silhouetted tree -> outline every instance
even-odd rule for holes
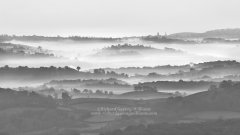
[[[10,66],[6,65],[5,64],[4,69],[9,69],[9,67]]]
[[[102,94],[104,93],[100,90],[96,90],[96,92],[94,93],[98,94]]]
[[[113,95],[115,94],[111,91],[110,90],[109,95]]]
[[[219,88],[227,89],[232,87],[233,83],[231,80],[227,80],[229,81],[224,81],[219,84]]]
[[[136,85],[134,87],[135,92],[136,91],[142,91],[143,90],[142,86]]]
[[[85,89],[81,92],[85,93],[88,93],[88,89]]]
[[[217,86],[215,85],[211,85],[208,90],[217,90]]]
[[[69,67],[67,66],[63,67],[66,69],[69,69]]]
[[[105,70],[103,69],[94,69],[94,73],[97,74],[105,74]]]
[[[77,68],[78,72],[81,68],[79,65]]]
[[[81,91],[75,88],[72,90],[74,93],[81,93]]]
[[[108,91],[104,91],[104,94],[107,95],[108,95]]]
[[[69,92],[63,92],[62,95],[62,100],[66,103],[71,100],[71,96],[67,93]]]

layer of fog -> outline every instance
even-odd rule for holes
[[[12,65],[17,66],[15,65],[31,66],[35,67],[40,66],[81,66],[83,70],[88,69],[109,67],[113,68],[124,67],[134,67],[138,66],[141,67],[146,66],[169,65],[179,65],[188,64],[192,62],[195,63],[211,61],[222,60],[240,60],[240,49],[239,45],[227,44],[159,44],[147,42],[144,43],[139,40],[135,41],[125,41],[117,43],[109,43],[97,42],[93,43],[68,41],[54,42],[31,42],[13,41],[10,42],[16,44],[21,44],[36,47],[40,46],[46,49],[52,50],[56,56],[62,56],[65,58],[61,60],[50,60],[45,59],[36,61],[37,60],[29,60],[21,61],[8,60],[0,63],[1,65],[5,64]],[[148,46],[151,46],[159,49],[163,49],[166,47],[184,51],[183,55],[179,53],[173,54],[155,54],[142,56],[120,57],[90,57],[101,49],[113,45],[122,44],[126,42],[126,43],[141,44]]]

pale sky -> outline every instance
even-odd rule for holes
[[[171,33],[187,31],[198,32],[202,32],[207,30],[223,28],[240,28],[240,0],[0,0],[0,34],[33,35],[31,34],[52,36],[59,35],[66,36],[70,35],[89,36],[123,36],[142,35],[155,34],[159,32],[163,34],[164,32]]]

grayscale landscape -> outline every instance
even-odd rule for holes
[[[10,1],[1,0],[0,8],[0,135],[240,135],[240,19],[237,15],[240,11],[237,5],[240,4],[238,0],[218,1],[183,0],[177,1],[172,0],[114,1],[106,0],[100,1],[94,0],[86,1],[82,0],[56,1],[38,0],[34,2],[29,0],[17,1],[9,0]]]

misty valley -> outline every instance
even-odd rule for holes
[[[167,35],[161,35],[133,36],[117,38],[109,37],[89,37],[71,36],[67,37],[55,36],[30,36],[0,35],[0,135],[128,135],[239,135],[240,121],[240,29],[222,29],[209,31],[202,33],[178,33]]]

